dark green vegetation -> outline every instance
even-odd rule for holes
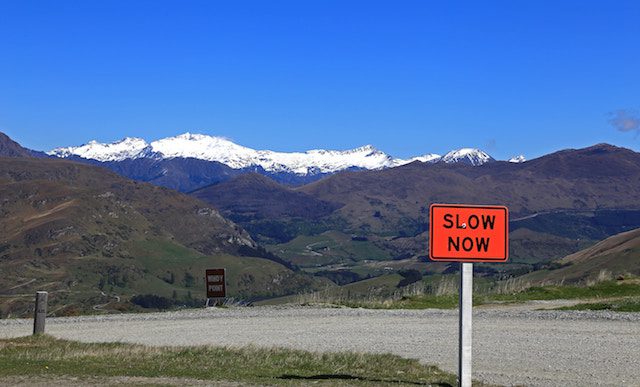
[[[398,299],[391,299],[380,301],[346,301],[341,304],[345,306],[352,307],[378,309],[453,309],[458,308],[459,300],[457,295],[444,295],[442,296],[426,295],[420,296],[404,296]],[[474,302],[474,306],[479,303]]]
[[[149,377],[148,383],[154,383],[153,378],[166,377],[182,378],[185,384],[190,380],[240,382],[256,384],[292,384],[325,382],[332,385],[420,385],[453,386],[456,382],[455,376],[431,366],[423,366],[416,360],[404,359],[394,355],[343,353],[323,354],[287,349],[262,349],[253,347],[234,349],[211,347],[149,347],[127,344],[88,344],[59,340],[46,336],[0,340],[0,384],[3,377],[19,376],[24,377],[46,377],[50,383],[61,377],[91,377],[93,381],[113,377]]]
[[[225,183],[209,186],[193,191],[191,195],[224,208],[223,214],[236,217],[240,219],[269,219],[292,218],[315,219],[328,215],[338,208],[336,204],[318,200],[304,193],[279,184],[267,177],[254,173],[249,173],[237,177]]]

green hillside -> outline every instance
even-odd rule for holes
[[[101,312],[107,309],[125,309],[131,306],[125,300],[136,294],[156,294],[187,303],[204,296],[203,274],[206,267],[225,267],[229,269],[229,290],[231,296],[246,298],[264,297],[294,293],[313,288],[316,281],[312,277],[297,273],[278,263],[259,257],[264,255],[246,232],[205,203],[174,191],[128,180],[101,168],[57,160],[21,158],[0,158],[0,296],[1,316],[29,314],[34,290],[51,291],[51,310],[58,314],[70,314],[82,312]]]

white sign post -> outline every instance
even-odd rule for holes
[[[460,262],[459,325],[459,386],[464,387],[472,387],[472,324],[473,262],[506,262],[508,258],[508,209],[503,206],[455,204],[431,204],[430,211],[429,257],[432,261],[441,262]]]
[[[461,263],[459,303],[459,387],[472,387],[472,304],[473,282],[473,263]]]

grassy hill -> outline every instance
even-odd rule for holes
[[[628,274],[640,276],[640,228],[612,236],[590,247],[565,257],[555,262],[553,270],[540,270],[521,277],[523,281],[529,281],[535,283],[548,282],[553,283],[568,282],[566,283],[585,282]]]
[[[315,280],[262,257],[255,243],[243,229],[223,217],[209,205],[194,198],[167,189],[128,180],[104,169],[67,161],[16,157],[0,159],[0,308],[2,315],[27,313],[34,290],[51,291],[51,308],[61,314],[101,310],[96,305],[112,303],[118,297],[125,299],[133,294],[151,293],[186,301],[204,296],[202,274],[207,267],[226,267],[230,270],[229,290],[232,296],[247,297],[263,297],[287,294],[314,287]]]
[[[389,260],[392,258],[387,251],[385,251],[374,244],[363,238],[354,237],[338,231],[329,231],[313,236],[299,236],[287,243],[271,246],[269,250],[301,267],[313,267],[345,263],[352,263],[363,260]]]

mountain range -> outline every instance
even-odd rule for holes
[[[563,257],[609,236],[640,227],[640,153],[602,143],[588,148],[559,151],[524,163],[493,162],[478,166],[438,163],[412,163],[393,168],[367,171],[344,171],[300,187],[290,187],[256,175],[245,175],[193,191],[192,195],[210,203],[225,216],[242,225],[259,242],[273,247],[273,251],[285,256],[313,255],[316,262],[320,253],[330,262],[346,262],[335,259],[338,253],[336,248],[324,251],[309,251],[308,246],[345,245],[343,237],[333,238],[335,231],[358,237],[350,245],[362,240],[379,249],[373,256],[394,258],[426,256],[429,203],[503,204],[509,207],[511,214],[511,264],[530,265]]]
[[[304,152],[294,152],[290,153],[265,150],[256,150],[239,145],[225,138],[198,134],[185,133],[174,137],[165,138],[149,143],[142,139],[128,137],[112,143],[100,143],[95,140],[80,146],[62,147],[46,152],[50,155],[62,158],[74,156],[104,162],[143,158],[161,159],[188,158],[219,162],[235,169],[259,167],[269,172],[286,172],[304,175],[319,173],[332,173],[351,168],[357,168],[373,170],[394,167],[417,161],[426,162],[465,163],[480,165],[495,160],[480,149],[466,148],[452,151],[443,156],[435,154],[428,154],[407,159],[394,158],[370,145],[344,151],[326,150],[311,150]],[[512,162],[524,162],[523,155],[511,159]]]
[[[490,155],[478,149],[465,148],[452,151],[444,155],[428,154],[407,159],[395,158],[369,145],[345,151],[327,150],[313,150],[289,153],[266,150],[256,150],[236,144],[226,138],[197,134],[186,133],[173,137],[165,138],[149,143],[139,138],[128,138],[112,143],[101,143],[94,141],[78,146],[56,148],[46,153],[50,156],[75,160],[103,166],[131,178],[187,192],[212,184],[220,182],[243,173],[252,172],[268,176],[281,183],[292,185],[302,185],[341,171],[352,170],[378,170],[392,168],[418,161],[425,163],[467,164],[477,166],[495,161]],[[524,156],[511,158],[511,162],[524,162]]]
[[[478,273],[505,276],[526,272],[586,248],[613,235],[640,227],[640,153],[603,143],[581,149],[567,149],[524,162],[495,161],[483,152],[465,149],[441,157],[429,156],[402,163],[368,146],[351,151],[354,162],[341,151],[318,151],[273,156],[277,152],[247,150],[223,139],[183,134],[180,141],[155,145],[132,139],[113,146],[91,144],[82,150],[66,149],[45,154],[25,149],[7,137],[0,135],[0,188],[2,192],[0,231],[0,293],[17,295],[0,305],[0,315],[26,307],[19,295],[46,282],[62,307],[74,303],[86,306],[111,291],[123,295],[150,292],[167,296],[175,293],[181,301],[201,279],[189,280],[187,274],[196,273],[213,264],[230,268],[232,286],[240,295],[261,296],[282,295],[410,269],[431,273],[448,273],[456,266],[427,262],[428,205],[434,203],[504,204],[510,208],[510,263],[498,266],[478,266]],[[293,166],[320,159],[326,168],[303,176]],[[238,151],[213,158],[205,151],[222,144]],[[298,164],[282,163],[276,168],[273,160],[297,160]],[[240,158],[242,151],[251,156],[238,165]],[[201,146],[172,148],[180,143]],[[80,295],[93,294],[88,301]],[[381,166],[380,159],[391,163]]]

